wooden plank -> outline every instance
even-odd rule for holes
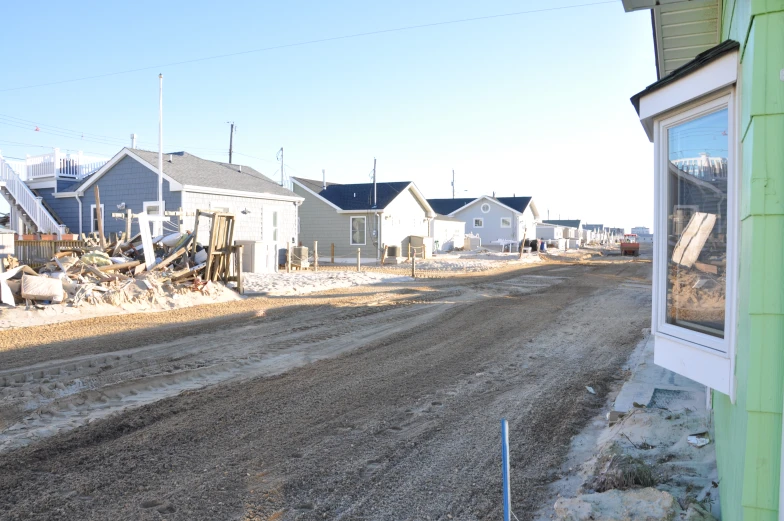
[[[113,271],[131,268],[138,266],[142,262],[138,260],[129,262],[114,264],[106,266],[98,267],[97,269],[102,272]]]
[[[141,213],[138,217],[145,261],[145,265],[146,269],[151,269],[155,262],[155,258],[150,226],[149,225],[149,219],[147,214]]]
[[[235,262],[235,269],[237,281],[237,290],[240,295],[244,294],[243,277],[242,273],[243,263],[242,254],[243,256],[243,245],[236,245],[234,250]]]
[[[159,263],[155,265],[152,269],[152,271],[158,270],[162,270],[172,262],[186,253],[186,248],[182,247],[175,252],[164,259]]]
[[[702,263],[703,262],[696,261],[693,266],[700,271],[711,274],[718,274],[718,267],[714,265]]]
[[[96,217],[97,221],[100,244],[101,249],[106,249],[106,243],[104,235],[103,222],[103,213],[101,210],[100,198],[98,185],[96,184],[94,188],[94,193],[96,212]]]
[[[675,246],[672,257],[672,261],[680,265],[688,268],[692,267],[697,260],[716,222],[716,214],[695,212],[690,219],[689,222]]]

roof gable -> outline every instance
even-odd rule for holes
[[[290,198],[299,198],[293,192],[281,186],[252,168],[247,166],[217,162],[203,159],[185,152],[164,154],[163,169],[163,176],[171,185],[173,190],[180,190],[188,186],[212,189],[222,192],[226,190],[274,195]],[[109,171],[124,157],[129,157],[143,164],[157,174],[158,152],[124,148],[105,165],[73,190],[82,193]]]
[[[486,200],[493,203],[506,207],[511,210],[520,214],[524,213],[531,203],[532,197],[499,197],[481,196],[477,198],[439,199],[428,199],[428,202],[438,214],[450,215],[464,208],[466,208],[482,200]]]
[[[430,212],[427,202],[419,193],[414,184],[410,181],[394,182],[384,182],[376,183],[376,206],[373,205],[373,195],[374,187],[373,183],[340,184],[336,183],[326,183],[326,188],[323,187],[323,182],[296,177],[291,179],[296,183],[324,200],[337,209],[344,211],[358,211],[381,210],[385,208],[402,193],[411,188],[415,196],[426,208]]]

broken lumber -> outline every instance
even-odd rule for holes
[[[186,248],[182,247],[176,251],[176,252],[162,260],[162,261],[154,266],[151,271],[162,270],[172,262],[187,252]]]
[[[696,269],[705,273],[714,274],[718,275],[718,268],[717,266],[696,261],[694,264],[694,266]]]
[[[138,265],[142,263],[138,260],[134,261],[123,263],[114,264],[106,266],[98,267],[97,269],[102,272],[121,270],[138,266]]]

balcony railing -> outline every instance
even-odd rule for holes
[[[75,153],[64,153],[56,148],[51,153],[35,156],[28,156],[25,161],[18,161],[13,164],[14,169],[24,180],[29,181],[54,178],[55,179],[81,180],[102,167],[109,159],[86,155],[81,152]]]

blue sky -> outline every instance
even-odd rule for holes
[[[542,214],[626,227],[652,224],[652,151],[628,98],[656,79],[649,12],[624,13],[621,2],[420,28],[290,47],[180,65],[160,65],[228,53],[415,25],[588,3],[592,0],[534,0],[335,2],[128,2],[14,2],[3,7],[5,23],[0,38],[3,78],[0,87],[0,149],[5,157],[36,155],[54,147],[112,156],[137,133],[140,147],[157,151],[158,72],[164,75],[164,150],[184,150],[208,159],[228,160],[229,120],[237,124],[234,162],[250,165],[270,176],[277,176],[276,151],[283,145],[289,175],[319,178],[323,167],[330,182],[366,182],[376,156],[380,181],[413,180],[427,197],[451,197],[451,171],[456,170],[458,196],[532,195]],[[39,87],[21,87],[148,67],[143,71]],[[59,136],[53,126],[85,133],[85,138]]]

